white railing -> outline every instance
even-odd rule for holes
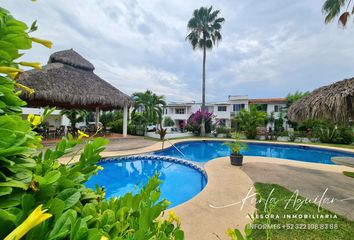
[[[164,139],[169,142],[171,145],[172,146],[184,157],[185,157],[184,153],[178,148],[167,138]]]

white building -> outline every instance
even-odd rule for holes
[[[262,108],[267,114],[269,116],[273,113],[274,118],[278,118],[281,110],[286,107],[286,98],[275,98],[253,99],[249,99],[247,95],[239,95],[237,96],[229,96],[227,101],[223,102],[219,102],[209,103],[206,104],[206,111],[213,113],[216,122],[227,127],[231,127],[231,121],[241,110],[245,109],[249,109],[251,104],[256,104]],[[191,102],[193,103],[169,103],[164,109],[164,117],[170,117],[174,121],[176,126],[180,128],[186,125],[187,121],[191,114],[195,112],[201,108],[201,103]],[[267,128],[273,127],[269,123]]]

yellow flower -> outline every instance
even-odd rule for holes
[[[227,233],[228,236],[231,237],[231,240],[235,240],[236,239],[236,235],[234,231],[235,230],[233,230],[230,228],[228,228],[226,233]]]
[[[31,94],[32,94],[36,91],[33,89],[28,87],[16,82],[15,85],[15,86],[24,90],[30,93]]]
[[[101,240],[108,240],[110,239],[105,236],[103,234],[100,239]]]
[[[33,37],[31,39],[32,41],[40,44],[48,48],[52,48],[52,44],[53,45],[51,41],[40,39]]]
[[[40,63],[38,62],[19,62],[20,65],[25,66],[32,67],[38,70],[40,70],[42,68]]]
[[[180,218],[176,216],[174,212],[173,211],[169,211],[168,214],[168,216],[166,220],[171,223],[176,222],[179,226],[180,222]]]
[[[29,114],[27,118],[27,122],[28,120],[33,126],[37,126],[41,124],[41,116],[33,115],[34,114]]]
[[[14,73],[23,72],[23,70],[12,67],[0,66],[0,73],[8,74],[10,73]]]
[[[88,135],[83,132],[79,130],[78,131],[79,137],[78,138],[79,140],[83,138],[83,137],[87,137],[88,139],[89,135]]]
[[[26,218],[24,222],[23,222],[8,235],[4,240],[18,240],[22,238],[27,232],[49,218],[52,217],[52,214],[46,213],[44,213],[48,210],[42,210],[42,204],[41,204]]]
[[[13,72],[11,73],[7,73],[7,74],[10,78],[15,80],[15,78],[16,80],[19,74],[18,72]]]
[[[103,170],[105,169],[101,166],[97,166],[97,170]]]

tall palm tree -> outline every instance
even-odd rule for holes
[[[341,14],[339,18],[339,23],[344,27],[345,27],[351,14],[353,14],[354,13],[354,9],[352,5],[352,0],[326,0],[322,8],[323,12],[326,14],[325,23],[329,23],[333,21],[334,18]],[[345,9],[345,11],[341,13],[341,9]]]
[[[144,92],[137,92],[133,94],[133,98],[135,103],[134,107],[133,114],[139,109],[143,110],[142,111],[143,116],[145,117],[147,122],[150,123],[155,124],[159,122],[163,113],[163,108],[166,104],[166,103],[163,96],[159,96],[149,90],[148,90]]]
[[[221,24],[226,20],[223,18],[218,16],[220,12],[219,10],[213,11],[212,6],[210,8],[202,7],[198,9],[194,10],[192,18],[189,21],[187,26],[189,32],[186,38],[186,40],[190,42],[192,46],[193,50],[198,49],[203,49],[203,59],[202,82],[202,104],[201,109],[202,113],[201,130],[201,136],[205,136],[205,119],[204,115],[205,109],[205,76],[206,54],[207,49],[211,50],[215,44],[223,38],[220,32],[221,28]]]

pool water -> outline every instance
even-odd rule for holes
[[[104,186],[106,193],[106,198],[117,197],[129,192],[137,193],[156,172],[160,173],[159,179],[163,180],[161,186],[160,184],[161,194],[160,199],[166,199],[172,203],[169,207],[172,207],[182,203],[190,199],[202,190],[207,183],[205,176],[199,171],[183,164],[160,160],[138,159],[133,160],[115,161],[110,161],[99,163],[104,169],[88,180],[85,185],[90,188],[95,189],[96,183],[99,187]]]
[[[335,164],[331,161],[331,157],[338,156],[345,156],[354,157],[354,153],[350,153],[307,146],[292,146],[283,144],[247,143],[248,148],[246,150],[242,150],[241,153],[246,156],[257,156],[277,158],[295,160],[309,162],[328,164]],[[170,156],[198,162],[206,162],[215,158],[222,157],[230,155],[229,147],[225,145],[222,141],[193,141],[189,142],[181,142],[174,145],[184,154],[184,156],[173,147],[152,153],[155,155]]]

